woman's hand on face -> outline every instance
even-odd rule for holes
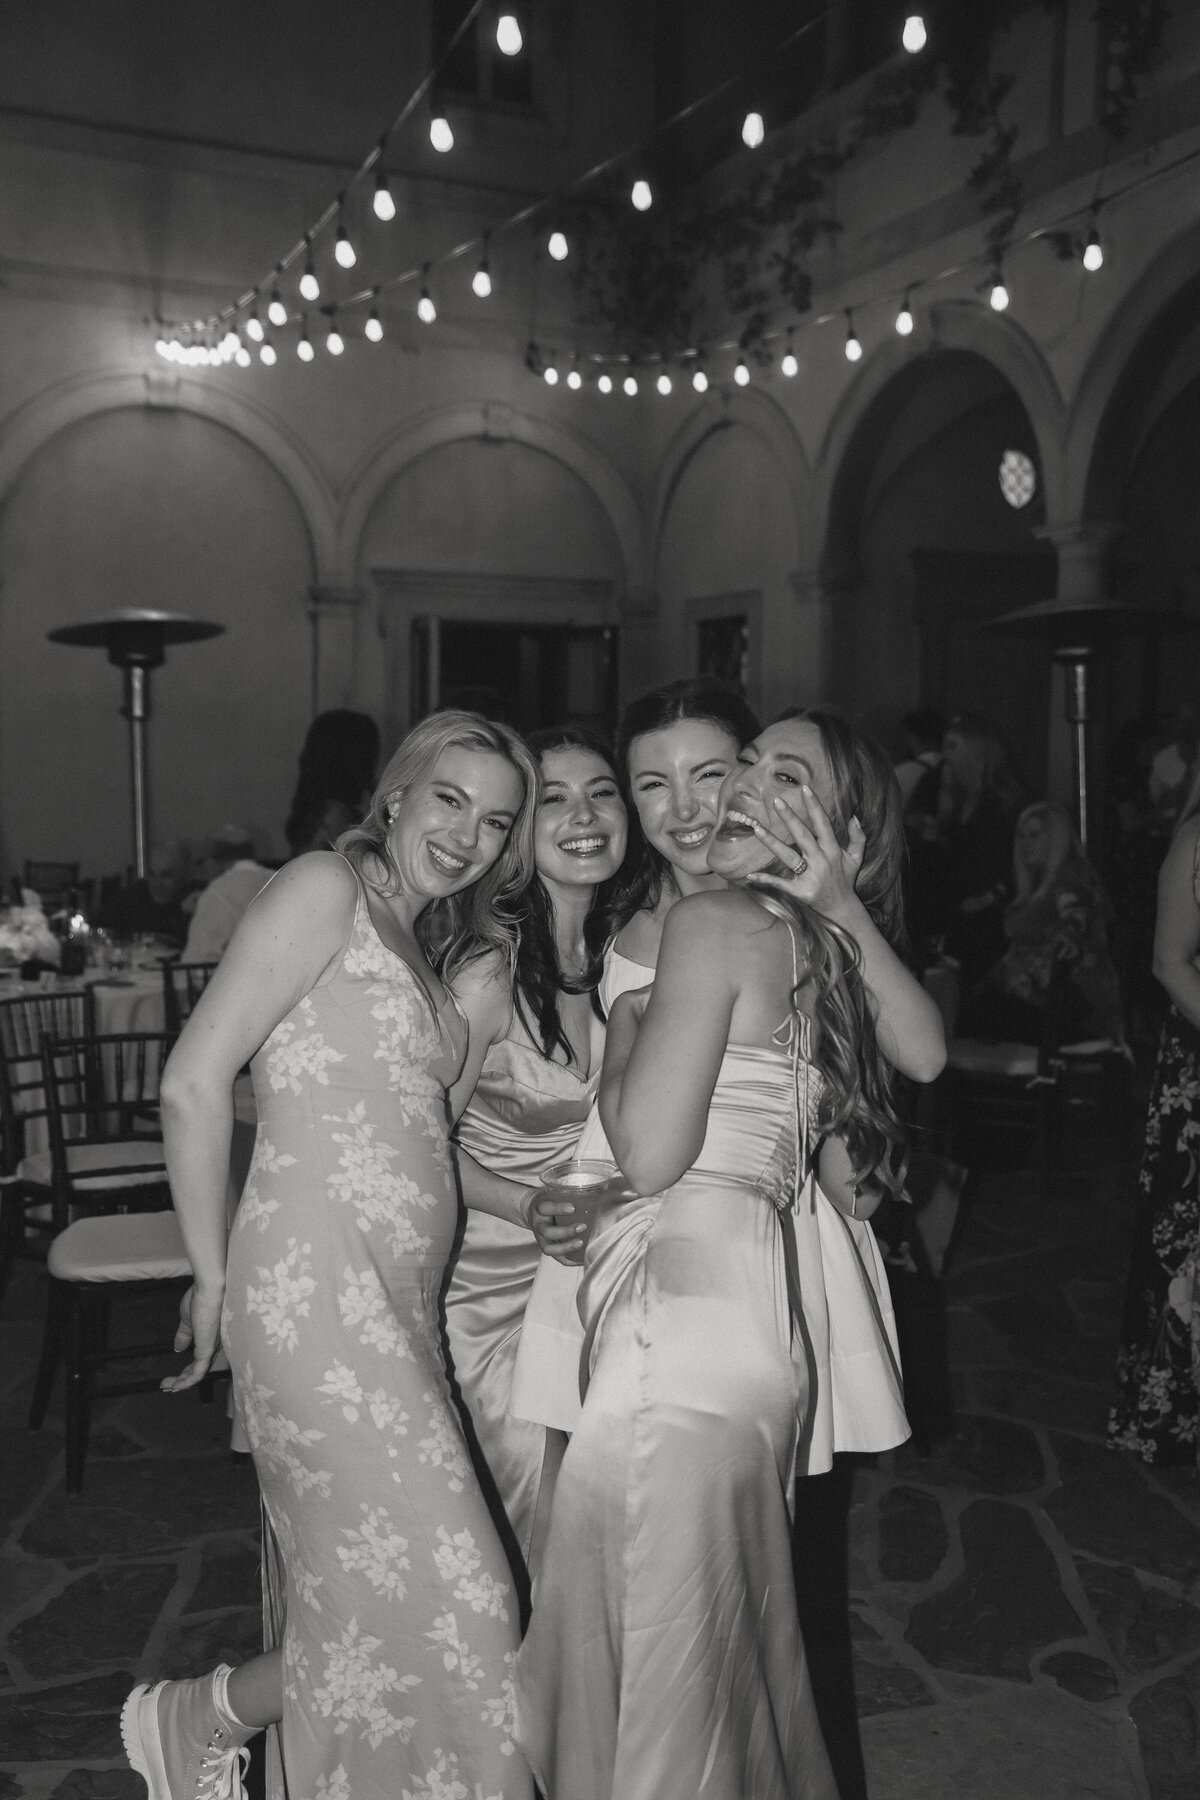
[[[866,837],[858,817],[851,818],[846,846],[840,845],[820,799],[809,786],[800,788],[799,811],[780,795],[772,803],[779,822],[781,836],[755,822],[754,834],[792,873],[783,877],[762,872],[749,877],[749,884],[769,887],[786,894],[836,922],[855,900],[855,886],[865,853]]]
[[[178,1376],[165,1378],[161,1384],[162,1391],[170,1393],[183,1391],[198,1384],[207,1375],[220,1347],[220,1323],[224,1290],[204,1294],[193,1284],[183,1294],[180,1304],[180,1321],[174,1339],[174,1350],[179,1354],[192,1347],[192,1360]]]

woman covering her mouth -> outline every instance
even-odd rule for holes
[[[455,982],[455,993],[470,1022],[467,1061],[450,1095],[461,1188],[468,1208],[464,1233],[445,1296],[447,1335],[460,1394],[509,1527],[508,1551],[517,1568],[527,1565],[548,1445],[545,1428],[508,1415],[511,1379],[527,1301],[541,1255],[526,1218],[542,1170],[571,1155],[596,1093],[605,1030],[594,1000],[609,926],[602,898],[624,859],[628,822],[608,749],[593,735],[573,726],[543,730],[530,740],[541,775],[534,829],[535,877],[520,900],[520,938],[514,961],[493,954],[468,966]]]

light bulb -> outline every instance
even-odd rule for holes
[[[904,49],[911,54],[918,54],[927,44],[927,32],[923,17],[919,14],[911,14],[906,17],[903,27],[901,41]]]
[[[155,346],[156,353],[165,360],[171,360],[171,349],[165,337],[159,336],[156,341]]]
[[[395,218],[396,206],[382,161],[376,167],[375,186],[372,204],[376,217],[383,222],[390,222]]]
[[[737,385],[744,386],[750,382],[750,374],[743,355],[740,355],[734,371],[734,380]]]
[[[250,366],[252,359],[249,351],[243,343],[235,353],[234,360],[238,367],[246,368]]]
[[[266,366],[273,366],[277,360],[277,355],[274,347],[269,337],[262,342],[259,352],[260,359]]]
[[[472,290],[478,298],[485,299],[492,294],[492,284],[487,259],[485,258],[474,273],[472,280]]]
[[[240,339],[236,331],[231,328],[224,335],[221,341],[220,348],[222,355],[225,360],[232,358],[238,347]]]
[[[558,384],[559,377],[558,370],[553,362],[549,362],[545,367],[543,371],[543,378],[547,385],[552,387]]]
[[[603,372],[598,376],[597,383],[598,390],[601,394],[608,395],[613,391],[613,382],[611,377],[607,372]]]
[[[265,334],[263,325],[256,308],[248,316],[245,325],[246,334],[253,342],[261,342]],[[272,314],[272,322],[277,323]]]
[[[649,210],[653,203],[653,197],[649,182],[643,178],[638,178],[633,184],[630,197],[632,205],[635,209],[643,212]]]
[[[337,356],[341,355],[344,349],[344,340],[335,323],[331,322],[326,339],[326,349],[332,355]]]
[[[302,335],[297,344],[297,354],[300,359],[306,362],[311,362],[315,356],[314,348],[308,334],[307,323],[306,321]]]
[[[569,252],[569,245],[565,235],[560,229],[556,229],[550,234],[547,245],[548,253],[552,259],[560,262],[567,259]]]
[[[421,289],[417,307],[417,316],[422,323],[431,324],[435,321],[437,316],[436,307],[427,287],[423,284]]]
[[[756,111],[751,111],[746,114],[741,133],[742,139],[747,148],[754,149],[762,144],[765,134],[765,128],[762,114]]]
[[[454,135],[448,119],[439,113],[431,118],[429,131],[430,143],[435,150],[442,153],[448,153],[454,147]]]
[[[356,253],[345,228],[344,224],[339,224],[335,240],[334,253],[335,259],[341,267],[348,269],[353,267],[357,260]]]
[[[315,272],[310,247],[307,252],[305,268],[299,283],[299,290],[301,295],[306,301],[315,302],[320,296],[320,287]]]
[[[384,330],[377,307],[373,307],[364,326],[364,334],[368,340],[374,343],[380,342],[384,335]]]
[[[1010,298],[1001,274],[997,271],[989,296],[989,302],[993,310],[1001,313],[1008,307]]]
[[[1089,233],[1082,257],[1083,267],[1089,272],[1096,272],[1103,266],[1104,254],[1097,229],[1094,225]]]
[[[283,327],[287,322],[288,317],[287,310],[281,298],[277,284],[273,289],[267,311],[270,322],[277,327]]]
[[[708,390],[709,382],[707,374],[703,367],[696,367],[692,377],[692,384],[695,391],[702,394]]]
[[[672,391],[673,385],[670,375],[664,371],[657,376],[656,387],[659,394],[665,397],[669,395]]]
[[[636,377],[631,373],[624,378],[622,385],[624,393],[630,397],[636,396],[638,392],[638,383]]]
[[[799,365],[793,349],[789,335],[788,345],[781,359],[780,368],[782,374],[789,379],[794,378],[798,373]]]
[[[850,314],[846,313],[847,327],[844,351],[847,360],[854,363],[861,359],[863,353],[861,344],[855,332]]]
[[[898,334],[905,337],[912,334],[914,327],[914,320],[909,301],[908,295],[906,294],[895,320],[895,329]]]
[[[583,384],[583,378],[577,364],[573,364],[566,377],[567,385],[572,391],[579,391]]]
[[[210,366],[219,366],[224,361],[220,348],[215,346],[209,346],[206,352],[206,359]]]
[[[510,11],[501,12],[497,22],[496,33],[496,44],[501,53],[510,57],[518,55],[522,50],[524,41],[519,21],[515,14]]]

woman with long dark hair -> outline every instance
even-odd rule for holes
[[[541,774],[533,837],[535,874],[519,900],[515,954],[482,958],[465,968],[454,988],[471,1030],[466,1063],[451,1093],[460,1181],[467,1208],[464,1233],[445,1295],[448,1342],[460,1394],[512,1535],[514,1561],[528,1562],[546,1451],[545,1429],[508,1414],[512,1369],[540,1253],[527,1218],[542,1170],[571,1155],[597,1091],[604,1028],[595,1000],[609,927],[602,895],[623,863],[627,817],[606,745],[584,729],[568,726],[540,731],[528,740]]]
[[[821,1138],[841,1140],[852,1176],[835,1215],[852,1258],[860,1194],[899,1189],[904,1162],[864,949],[836,916],[754,885],[787,846],[779,825],[791,815],[805,875],[827,890],[846,882],[845,852],[881,919],[897,919],[902,834],[897,790],[884,754],[830,713],[787,716],[754,737],[720,787],[706,854],[724,888],[681,896],[664,918],[652,986],[614,999],[599,1102],[602,1122],[620,1170],[640,1199],[599,1212],[588,1245],[580,1298],[590,1385],[559,1478],[533,1621],[518,1661],[518,1737],[549,1800],[604,1800],[638,1793],[679,1800],[708,1791],[749,1800],[831,1799],[837,1793],[811,1700],[792,1579],[789,1491],[814,1429],[815,1384],[828,1378],[827,1351],[811,1321],[825,1257],[813,1152]]]

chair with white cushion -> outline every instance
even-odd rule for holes
[[[112,1347],[109,1336],[109,1309],[112,1299],[159,1290],[182,1292],[193,1278],[174,1211],[124,1213],[79,1219],[53,1238],[47,1260],[50,1283],[44,1336],[29,1418],[29,1429],[37,1431],[43,1422],[58,1368],[65,1365],[66,1492],[80,1492],[94,1400],[156,1390],[162,1373],[136,1375],[128,1379],[98,1382],[98,1373],[113,1363],[167,1355],[172,1345],[162,1339]]]

